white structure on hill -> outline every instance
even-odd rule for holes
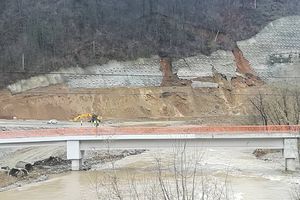
[[[254,37],[247,40],[238,42],[238,46],[242,51],[244,55],[251,65],[259,75],[263,78],[268,81],[275,82],[282,82],[294,84],[299,84],[300,68],[299,56],[300,50],[300,16],[290,16],[288,17],[282,18],[272,22],[269,24],[260,32]],[[288,77],[284,79],[282,77]]]

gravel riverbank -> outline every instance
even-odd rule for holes
[[[62,174],[67,172],[71,170],[71,162],[66,159],[66,154],[65,147],[58,146],[56,147],[40,147],[18,148],[12,148],[2,149],[0,153],[0,168],[14,168],[17,162],[22,161],[29,163],[33,165],[33,169],[25,176],[13,177],[8,175],[9,170],[1,169],[0,172],[0,192],[9,190],[26,185],[31,183],[35,183],[45,181],[57,174]],[[128,156],[135,155],[142,153],[145,150],[115,150],[113,151],[86,151],[83,161],[83,170],[89,170],[94,166],[103,164],[112,161],[119,160]]]

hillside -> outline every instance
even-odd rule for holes
[[[84,67],[95,64],[103,64],[113,59],[120,60],[130,60],[142,57],[166,54],[176,59],[201,53],[207,56],[218,49],[233,50],[236,46],[237,41],[248,39],[257,33],[269,22],[284,16],[296,14],[300,12],[300,2],[296,0],[285,1],[281,0],[270,0],[258,1],[255,6],[256,1],[242,0],[188,0],[184,1],[176,0],[88,0],[62,0],[46,1],[24,0],[2,0],[0,6],[0,86],[8,85],[16,80],[31,77],[33,72],[39,72],[43,73],[65,67],[73,67],[77,66]]]
[[[190,87],[159,87],[135,88],[93,89],[70,89],[62,84],[50,87],[33,90],[12,96],[9,91],[4,90],[0,92],[0,119],[11,119],[15,117],[18,119],[38,119],[47,120],[51,119],[66,120],[70,120],[79,115],[85,113],[96,113],[102,116],[105,121],[112,119],[126,120],[194,120],[198,124],[232,124],[236,125],[243,124],[253,124],[257,123],[249,107],[249,103],[246,96],[242,95],[246,92],[252,93],[258,88],[233,90],[234,96],[227,91],[222,89],[202,89],[194,90]]]

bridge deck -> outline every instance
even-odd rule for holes
[[[221,135],[221,134],[232,135],[249,135],[253,134],[258,135],[269,135],[269,136],[277,134],[299,134],[300,128],[299,124],[294,126],[218,126],[214,127],[202,126],[179,126],[157,127],[102,127],[94,128],[96,127],[85,128],[69,128],[47,129],[24,130],[4,131],[0,132],[0,139],[24,138],[41,137],[47,137],[70,136],[88,136],[111,135],[165,135],[188,134],[204,135],[208,134]]]
[[[80,170],[82,161],[82,152],[86,150],[97,149],[107,149],[108,147],[114,149],[126,149],[135,148],[139,149],[164,148],[173,148],[179,142],[184,142],[189,147],[195,148],[204,147],[228,147],[251,148],[261,148],[284,149],[284,155],[287,170],[295,170],[295,165],[298,152],[298,142],[300,126],[220,126],[216,127],[196,126],[171,126],[167,127],[106,127],[72,128],[46,129],[15,131],[4,131],[0,132],[0,148],[17,146],[53,145],[62,144],[67,146],[67,158],[72,161],[72,170]]]

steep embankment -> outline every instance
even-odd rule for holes
[[[231,116],[233,117],[247,114],[246,110],[247,105],[241,102],[247,102],[240,98],[243,96],[232,96],[219,91],[223,89],[193,89],[189,86],[185,87],[160,87],[137,88],[93,89],[76,89],[70,90],[66,87],[57,85],[51,87],[34,90],[16,95],[12,95],[7,90],[1,91],[0,100],[0,117],[10,119],[14,117],[21,119],[49,119],[54,118],[68,120],[82,113],[96,113],[102,115],[104,119],[138,119],[155,118],[159,119],[186,118],[198,118],[203,119],[207,123],[210,119],[212,123],[223,123],[218,121],[223,116]],[[223,121],[230,123],[230,119],[226,120]]]

